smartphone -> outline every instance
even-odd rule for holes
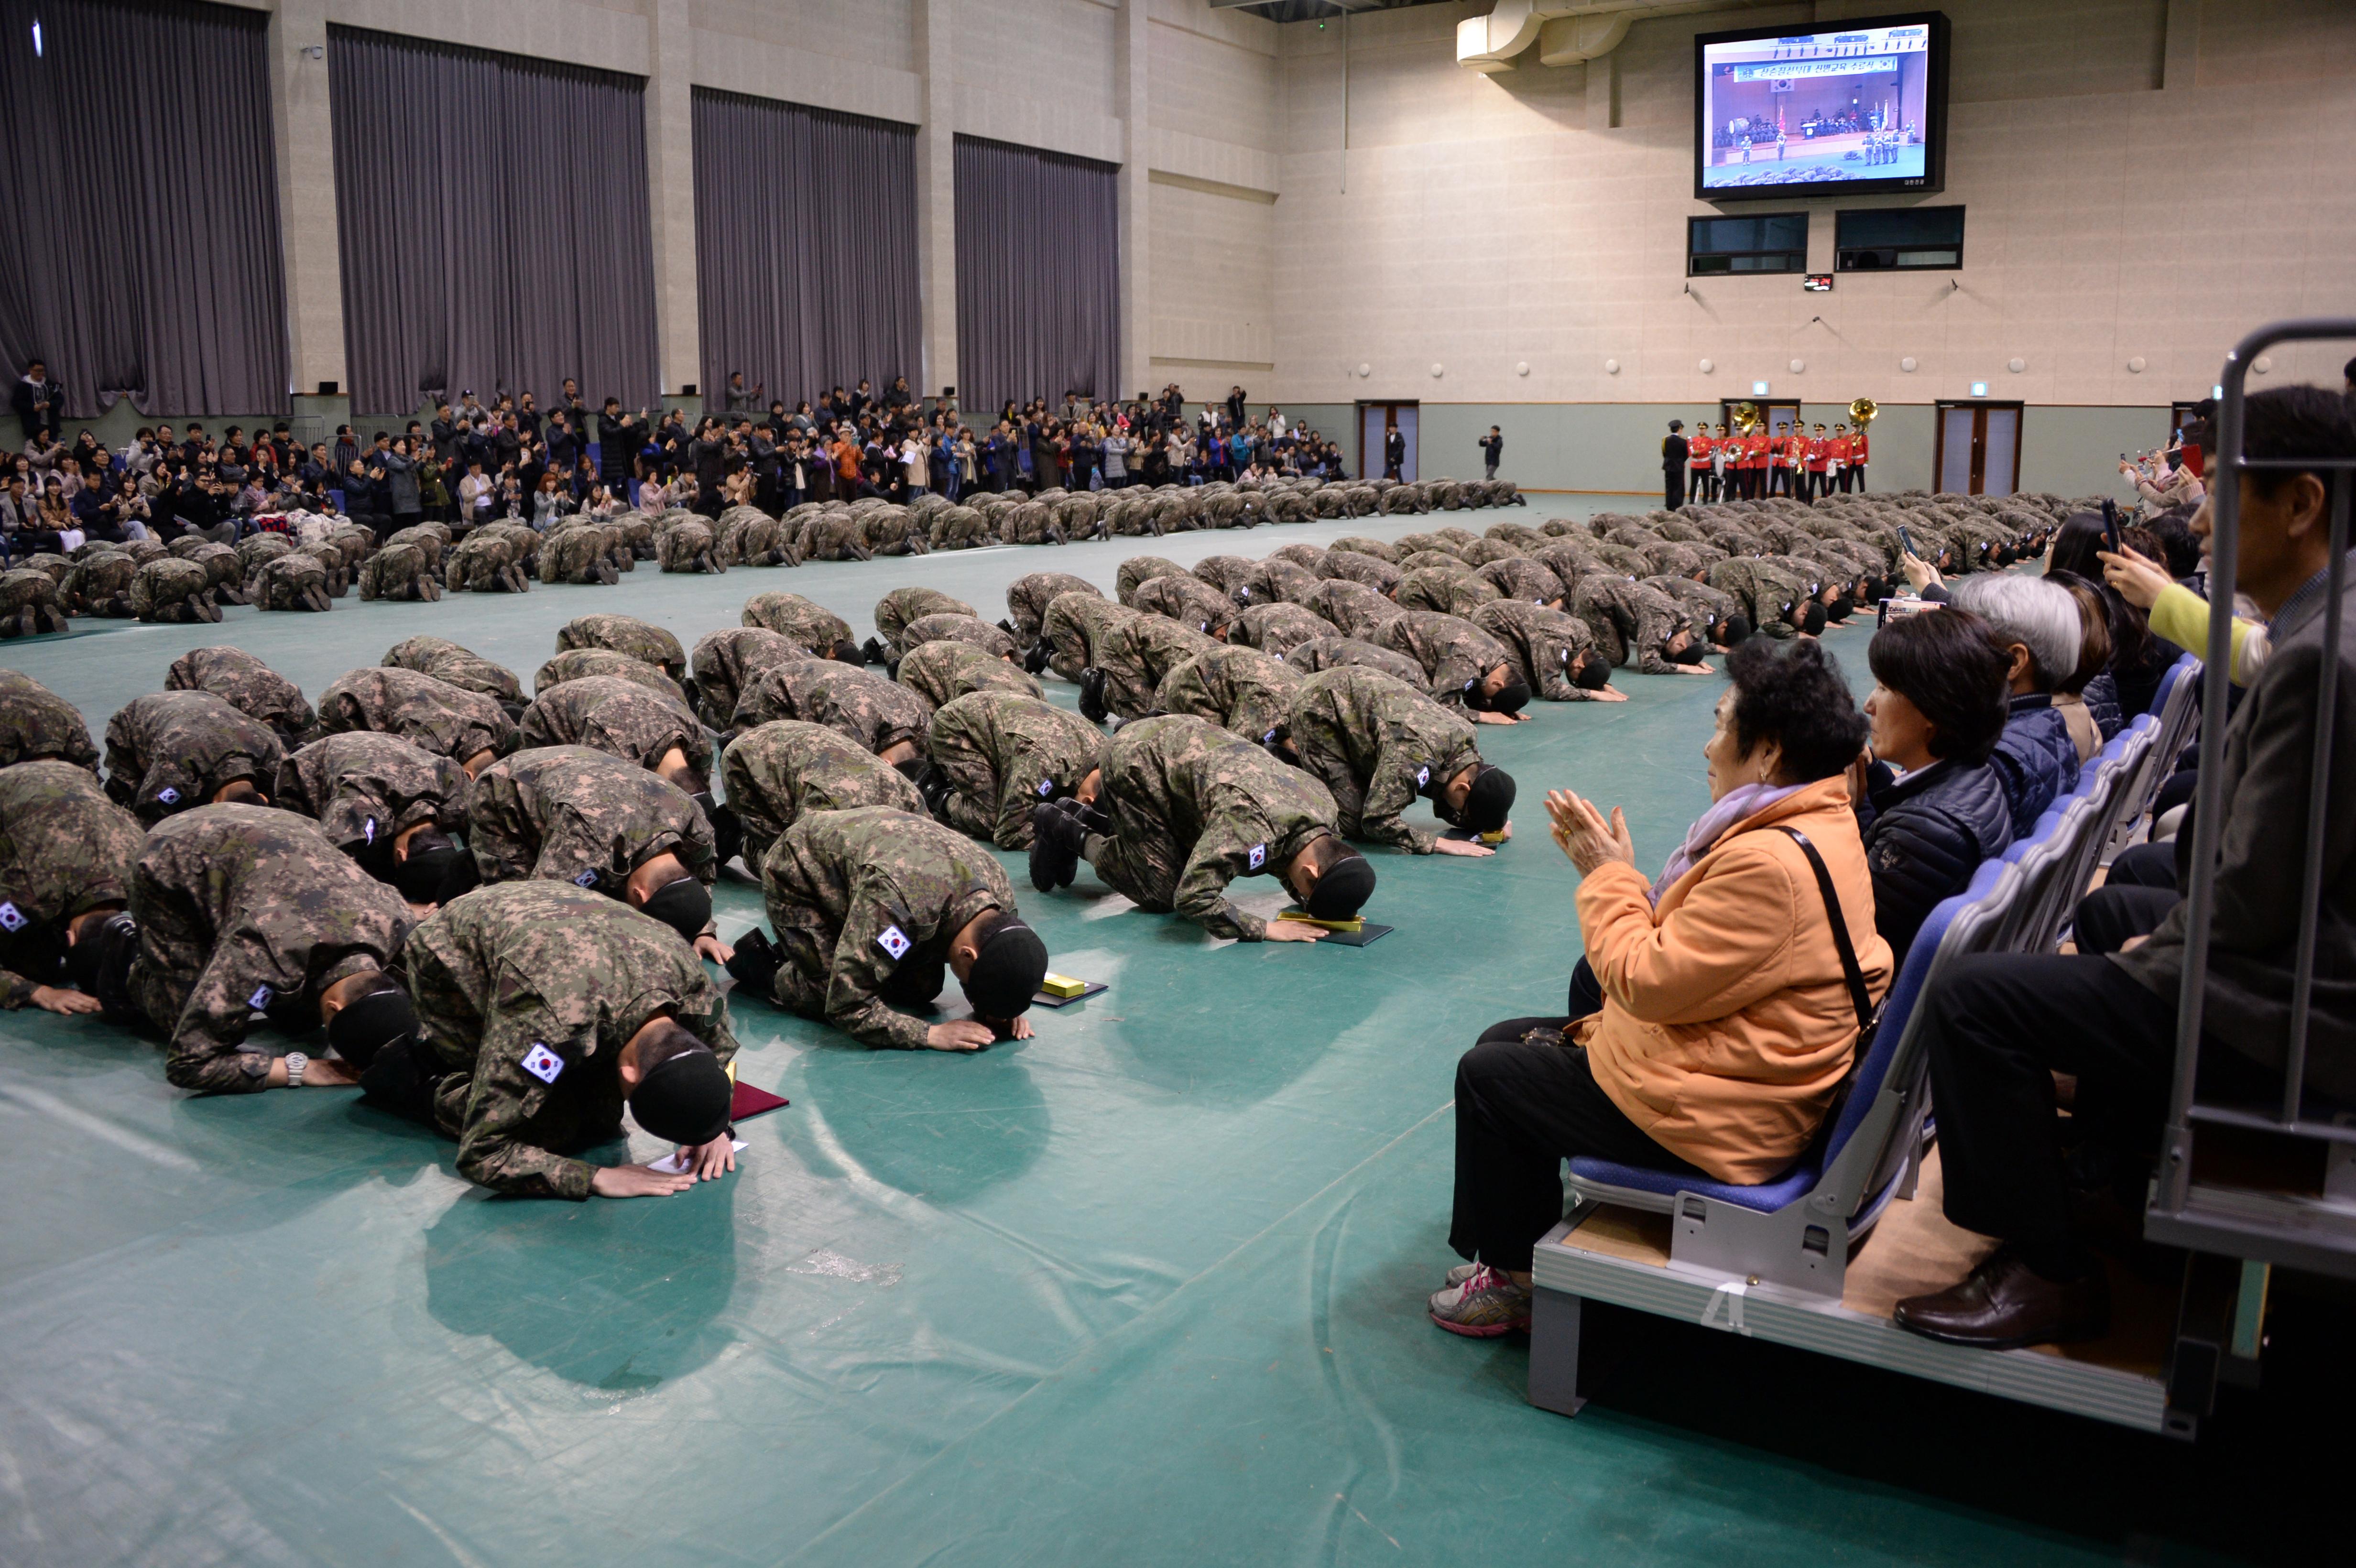
[[[1898,529],[1902,546],[1909,554],[1923,560],[1912,539],[1911,533],[1905,525],[1900,523]]]
[[[2119,553],[2124,549],[2116,504],[2106,496],[2103,503],[2103,512],[2107,549],[2114,554]]]

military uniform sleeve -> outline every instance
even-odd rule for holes
[[[196,981],[172,1030],[166,1062],[166,1080],[178,1088],[202,1093],[253,1093],[266,1088],[273,1058],[269,1052],[246,1049],[243,1043],[251,1014],[274,998],[282,980],[299,987],[301,976],[284,976],[249,929],[223,933]]]
[[[1198,839],[1176,886],[1173,901],[1173,912],[1199,925],[1214,936],[1257,942],[1265,939],[1267,921],[1237,908],[1226,897],[1227,885],[1236,878],[1264,868],[1274,848],[1264,837],[1245,841],[1241,833],[1265,830],[1215,823]],[[1262,856],[1261,866],[1255,868],[1250,859],[1255,849]]]
[[[1392,745],[1384,747],[1368,784],[1361,811],[1360,836],[1368,841],[1390,845],[1420,855],[1432,853],[1437,835],[1414,828],[1404,820],[1404,815],[1418,796],[1418,772],[1427,764],[1416,762],[1406,748]]]
[[[37,983],[5,966],[0,966],[0,1008],[13,1012],[31,1004]]]
[[[920,1019],[892,1008],[881,999],[881,988],[900,962],[885,944],[892,932],[899,932],[901,941],[913,941],[901,916],[871,895],[854,897],[836,946],[825,1004],[827,1020],[870,1048],[926,1049],[928,1026]]]
[[[526,1072],[521,1062],[535,1046],[543,1045],[563,1056],[568,1072],[587,1070],[561,1042],[573,1035],[573,1029],[536,1006],[519,1009],[498,1009],[487,1019],[458,1136],[457,1169],[467,1179],[494,1190],[519,1197],[552,1197],[583,1201],[589,1198],[595,1168],[585,1161],[561,1156],[526,1141],[522,1131],[540,1112],[554,1087]]]

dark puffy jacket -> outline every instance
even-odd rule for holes
[[[1939,902],[1963,891],[1982,861],[2002,854],[2013,839],[2010,807],[1998,774],[1993,767],[1943,761],[1896,780],[1884,764],[1877,767],[1867,802],[1858,808],[1861,834],[1874,888],[1876,926],[1901,964],[1925,918]]]
[[[2053,708],[2050,694],[2032,694],[2010,699],[2010,716],[1987,764],[1996,772],[2009,806],[2013,839],[2029,836],[2039,816],[2061,796],[2077,787],[2081,762],[2062,715]]]
[[[2125,725],[2115,677],[2106,669],[2095,677],[2084,688],[2082,696],[2105,743],[2116,737]]]

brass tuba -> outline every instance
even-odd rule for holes
[[[1754,402],[1745,401],[1737,405],[1731,411],[1731,420],[1738,432],[1747,436],[1758,431],[1763,423],[1761,411]]]
[[[1872,399],[1860,397],[1853,400],[1847,408],[1854,426],[1861,431],[1878,416],[1878,407]]]

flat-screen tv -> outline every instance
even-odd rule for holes
[[[1710,200],[1934,192],[1944,189],[1949,28],[1944,14],[1928,12],[1857,20],[1827,28],[1758,27],[1696,37],[1696,197]]]

